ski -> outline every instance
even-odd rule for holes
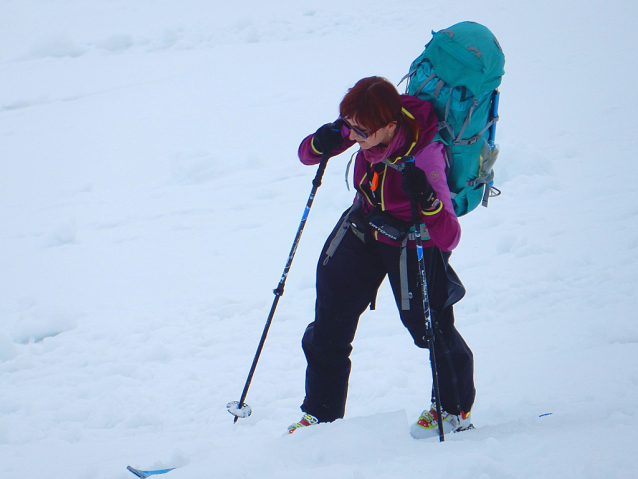
[[[175,469],[176,468],[172,468],[159,470],[146,471],[138,470],[130,466],[127,466],[127,470],[128,470],[135,475],[140,478],[145,479],[149,477],[149,476],[163,474],[167,473]]]

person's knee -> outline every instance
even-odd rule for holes
[[[310,360],[318,361],[322,363],[334,363],[336,364],[348,359],[352,350],[352,346],[347,337],[340,335],[335,335],[325,334],[326,332],[317,331],[316,324],[313,322],[307,327],[302,339],[302,348],[307,358]]]

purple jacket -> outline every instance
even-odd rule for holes
[[[437,118],[430,103],[408,95],[402,95],[403,107],[412,114],[422,128],[415,145],[409,153],[414,156],[416,166],[423,170],[441,202],[442,206],[433,212],[422,212],[422,220],[427,227],[430,239],[422,243],[424,247],[435,246],[444,251],[450,251],[456,247],[460,239],[460,225],[453,208],[446,176],[446,166],[443,143],[431,141],[436,132]],[[373,209],[374,203],[369,194],[369,187],[373,174],[370,165],[379,163],[386,159],[393,162],[407,154],[410,147],[405,130],[401,127],[387,147],[378,146],[367,150],[360,150],[357,154],[354,165],[354,184],[360,196],[364,199],[363,209],[368,212]],[[410,197],[402,190],[402,174],[396,169],[384,164],[377,190],[380,208],[395,217],[405,221],[411,221]],[[313,135],[309,135],[301,143],[298,154],[302,163],[308,165],[318,164],[321,158],[312,147],[311,143]],[[357,142],[347,139],[347,129],[343,127],[344,144],[332,153],[338,155],[352,146]],[[399,245],[399,243],[374,232],[376,239],[390,244]],[[414,241],[409,246],[414,247]]]

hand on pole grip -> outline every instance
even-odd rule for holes
[[[341,130],[344,124],[342,120],[340,119],[332,123],[328,123],[320,127],[314,134],[312,141],[313,148],[318,152],[323,154],[327,153],[329,154],[335,149],[339,147],[343,144],[344,139],[341,133]]]
[[[405,166],[402,172],[403,179],[402,184],[402,188],[411,198],[418,202],[422,209],[427,210],[432,208],[437,199],[436,193],[427,179],[424,171],[419,168],[415,165],[413,157],[404,162]]]

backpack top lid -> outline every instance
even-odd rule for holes
[[[438,77],[452,87],[465,86],[477,97],[496,88],[500,85],[504,69],[505,58],[499,43],[490,30],[483,25],[473,22],[462,22],[437,32],[433,32],[433,38],[426,47],[423,57],[430,61]]]

